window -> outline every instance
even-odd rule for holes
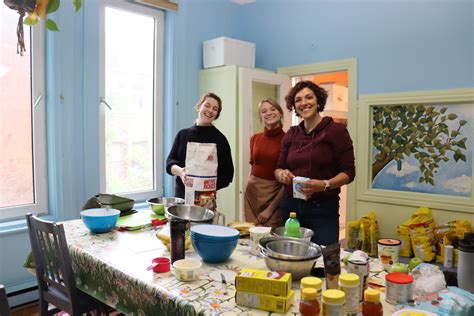
[[[28,212],[44,213],[47,208],[47,184],[45,126],[44,79],[44,28],[38,25],[32,28],[25,26],[24,33],[26,52],[23,56],[17,55],[16,50],[17,41],[16,28],[18,21],[18,13],[0,4],[0,170],[0,222],[24,216]]]
[[[101,19],[102,36],[101,41],[101,141],[101,192],[124,195],[139,200],[162,195],[162,134],[163,78],[164,12],[128,2],[106,0],[102,6]]]

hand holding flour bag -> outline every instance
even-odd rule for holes
[[[218,161],[216,144],[212,143],[204,143],[188,142],[186,150],[186,163],[185,198],[185,204],[192,205],[202,206],[210,209],[216,212],[216,195],[217,175]]]

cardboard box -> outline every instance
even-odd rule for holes
[[[269,271],[267,270],[260,270],[245,268],[236,277],[235,281],[236,283],[236,290],[242,292],[248,292],[287,297],[290,292],[292,279],[290,273]]]
[[[292,304],[295,292],[291,289],[287,296],[280,296],[263,294],[259,293],[245,292],[241,292],[237,291],[235,297],[235,301],[237,305],[245,306],[262,310],[270,311],[285,314],[288,310]]]
[[[209,68],[227,65],[238,65],[251,68],[255,68],[255,44],[253,43],[247,42],[226,37],[221,37],[209,40],[203,42],[203,68]]]
[[[301,185],[307,181],[311,179],[310,178],[302,177],[294,177],[293,180],[293,197],[296,198],[306,200],[307,198],[305,194],[301,191]]]

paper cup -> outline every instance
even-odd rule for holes
[[[388,271],[393,263],[398,262],[399,251],[401,243],[399,239],[378,239],[378,257],[381,262],[383,266],[384,270]]]
[[[249,229],[250,237],[250,253],[254,255],[259,255],[259,242],[261,238],[265,237],[270,236],[271,227],[252,227]]]

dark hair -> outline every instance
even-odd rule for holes
[[[207,97],[212,98],[216,100],[218,104],[218,111],[215,119],[218,119],[222,110],[222,102],[220,97],[215,94],[211,92],[210,92],[201,96],[201,97],[196,105],[195,104],[196,109],[200,109],[199,108]]]
[[[313,91],[317,99],[317,105],[318,103],[317,110],[318,112],[322,112],[324,109],[328,95],[325,89],[317,85],[311,81],[300,81],[289,91],[285,98],[286,102],[286,106],[289,111],[295,110],[296,115],[299,116],[295,108],[295,98],[296,94],[305,88],[308,88]]]
[[[266,98],[268,99],[264,99],[259,102],[258,106],[259,112],[260,110],[260,106],[261,108],[262,104],[266,102],[272,105],[281,115],[281,122],[283,119],[284,115],[282,107],[279,104],[279,103],[274,100],[270,98]],[[261,120],[261,116],[259,115],[260,120]]]

